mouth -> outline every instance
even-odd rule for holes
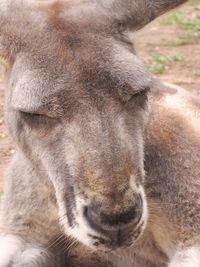
[[[93,245],[96,247],[102,247],[113,250],[119,248],[128,247],[132,246],[135,241],[141,236],[144,230],[146,223],[147,219],[147,215],[146,202],[139,196],[138,206],[131,207],[130,209],[125,212],[114,215],[115,216],[109,215],[109,216],[104,214],[98,215],[93,211],[87,207],[84,207],[83,216],[85,221],[91,229],[95,231],[99,235],[89,234],[89,236],[93,241]]]
[[[76,200],[76,205],[72,211],[74,219],[73,225],[69,224],[66,214],[66,208],[64,211],[65,217],[65,221],[62,220],[62,225],[64,226],[65,232],[68,236],[74,238],[79,242],[89,247],[94,250],[98,250],[106,253],[110,251],[116,250],[122,248],[126,248],[134,245],[136,241],[140,238],[144,231],[145,230],[148,218],[148,214],[147,203],[146,199],[145,194],[139,194],[137,200],[134,205],[130,206],[124,211],[117,213],[113,213],[112,210],[103,210],[104,206],[99,208],[92,201],[87,201],[83,198],[77,197]]]
[[[93,245],[97,248],[99,247],[104,248],[104,251],[117,250],[115,249],[131,247],[139,238],[142,235],[144,227],[145,222],[141,222],[141,223],[137,228],[133,229],[132,227],[125,229],[122,230],[120,229],[116,231],[111,232],[111,231],[106,235],[99,236],[91,235],[90,233],[89,237],[93,240]]]

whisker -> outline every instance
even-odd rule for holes
[[[51,243],[50,244],[47,248],[48,249],[49,249],[58,244],[59,241],[60,243],[60,239],[61,241],[63,237],[64,239],[64,235],[62,234],[61,234]]]

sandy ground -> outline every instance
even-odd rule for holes
[[[174,13],[176,15],[169,15],[165,16],[165,20],[163,17],[149,25],[146,29],[134,35],[137,53],[144,61],[151,71],[163,80],[182,86],[200,95],[200,0],[194,0],[187,5],[186,5]],[[3,112],[4,106],[4,96],[3,71],[0,67],[0,190],[2,190],[3,180],[6,176],[6,172],[11,157],[14,152],[14,147],[6,129]],[[174,20],[173,16],[178,17],[178,22]]]
[[[3,81],[1,77],[3,76],[3,71],[0,67],[0,75],[1,73],[0,80],[0,191],[2,188],[3,182],[3,178],[7,177],[6,176],[6,172],[10,158],[14,151],[14,147],[10,138],[7,131],[4,120],[4,88]]]

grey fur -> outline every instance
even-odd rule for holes
[[[0,52],[8,62],[6,97],[6,116],[8,128],[16,144],[17,150],[11,164],[1,208],[0,267],[34,267],[38,266],[101,267],[200,267],[199,247],[200,221],[199,199],[200,153],[199,137],[200,133],[200,100],[180,88],[165,86],[154,79],[136,55],[131,43],[126,34],[127,30],[137,30],[159,15],[186,1],[171,0],[95,1],[84,0],[68,1],[10,1],[2,0],[0,6]],[[149,216],[147,220],[146,207],[148,203]]]

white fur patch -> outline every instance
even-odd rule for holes
[[[47,261],[50,257],[49,253],[46,250],[39,247],[34,247],[29,244],[26,244],[24,240],[17,236],[11,235],[1,235],[0,238],[0,267],[6,267],[14,265],[33,266],[48,266],[44,264],[48,264],[49,267],[50,265],[47,263],[52,261]]]
[[[92,247],[93,247],[93,244],[91,239],[88,235],[88,234],[100,237],[100,235],[93,230],[88,226],[86,221],[84,219],[83,214],[83,210],[86,205],[87,207],[87,203],[85,203],[85,201],[79,197],[77,197],[76,200],[76,208],[77,210],[75,214],[76,222],[73,228],[70,227],[68,223],[67,216],[63,214],[66,214],[66,208],[63,201],[62,204],[60,201],[59,205],[60,209],[60,214],[61,218],[64,218],[61,221],[61,223],[64,227],[64,229],[67,235],[79,241],[80,241],[87,246]]]
[[[0,3],[0,8],[1,12],[4,16],[9,15],[11,5],[12,6],[18,6],[27,5],[25,6],[32,4],[36,3],[35,2],[35,0],[1,0]]]
[[[171,261],[171,262],[168,267],[199,267],[200,265],[200,248],[196,247],[192,247],[190,248],[184,249],[177,252],[175,254]]]
[[[148,219],[148,208],[145,192],[143,187],[141,186],[139,186],[136,192],[136,193],[141,195],[142,200],[143,204],[143,211],[142,216],[139,223],[138,224],[137,228],[141,228],[141,235],[142,234],[146,227]],[[141,224],[143,224],[142,227],[141,226]],[[139,235],[138,239],[140,237]]]
[[[148,218],[148,210],[146,197],[144,189],[141,185],[139,188],[139,192],[142,198],[143,202],[143,214],[141,220],[142,221],[144,222],[144,226],[142,227],[146,227],[147,222]]]
[[[3,267],[7,267],[15,256],[16,255],[22,251],[24,247],[24,245],[23,241],[19,237],[11,235],[6,235],[4,236],[0,236],[0,266]]]
[[[147,223],[148,217],[148,210],[146,197],[144,189],[141,185],[138,188],[135,183],[135,178],[131,176],[130,182],[130,186],[134,192],[138,195],[140,195],[143,201],[143,213],[141,219],[139,223],[140,225],[143,221],[144,225],[144,229],[145,228]]]
[[[176,111],[177,114],[180,114],[180,116],[184,114],[184,119],[189,126],[193,129],[194,133],[200,134],[200,113],[198,109],[196,111],[188,102],[188,100],[186,96],[184,95],[177,94],[173,95],[167,95],[164,100],[163,103],[166,107]]]
[[[51,261],[51,265],[55,266],[52,261],[52,259],[50,262],[50,256],[48,252],[44,249],[39,248],[35,247],[30,247],[28,248],[18,255],[16,257],[14,260],[14,264],[23,264],[23,266],[42,266],[46,266],[50,267],[50,263]]]
[[[64,229],[66,233],[66,235],[70,236],[75,239],[92,248],[92,246],[95,250],[97,248],[93,246],[93,240],[88,236],[91,235],[98,237],[102,237],[100,235],[89,226],[87,222],[84,218],[83,213],[84,208],[88,203],[84,200],[77,196],[76,199],[76,211],[74,214],[76,220],[75,224],[73,228],[69,226],[69,225],[66,214],[66,207],[65,202],[61,200],[61,195],[60,197],[59,206],[60,214],[60,218],[63,218],[59,221],[64,227]],[[148,211],[146,198],[143,187],[141,185],[138,189],[137,187],[137,193],[141,195],[143,202],[143,213],[139,223],[135,230],[141,228],[141,234],[142,234],[146,226],[148,217]]]
[[[1,0],[0,6],[1,14],[3,14],[5,16],[7,14],[8,8],[10,3],[9,2],[11,1],[5,0]]]

